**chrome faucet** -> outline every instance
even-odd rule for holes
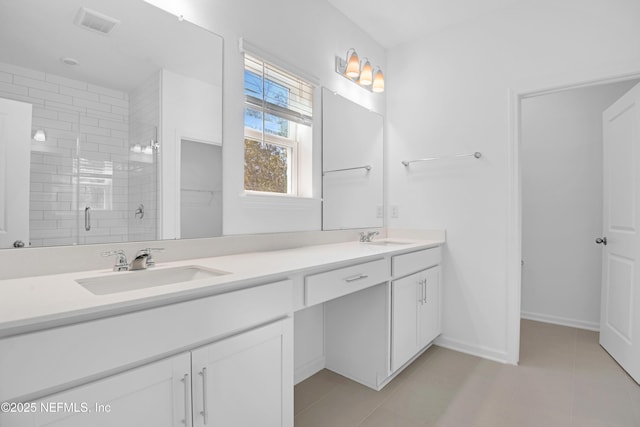
[[[125,252],[122,250],[115,250],[113,251],[102,252],[102,256],[116,256],[116,261],[112,271],[127,271],[129,268]]]
[[[131,263],[129,269],[133,271],[138,270],[149,268],[155,266],[155,261],[152,256],[152,252],[160,252],[164,251],[164,248],[145,248],[138,251],[135,257]]]
[[[360,232],[360,242],[371,242],[374,235],[379,235],[379,232],[377,231],[372,231],[368,232]]]
[[[116,262],[113,268],[113,271],[126,271],[130,270],[133,271],[146,269],[155,266],[155,261],[152,256],[152,252],[160,252],[164,251],[164,248],[145,248],[137,252],[136,255],[130,264],[127,261],[126,253],[122,250],[118,250],[103,252],[101,256],[116,256]]]
[[[129,267],[131,271],[147,269],[148,265],[148,260],[149,254],[147,253],[143,253],[143,251],[139,251],[136,255],[134,259],[132,261]]]

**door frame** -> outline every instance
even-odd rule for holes
[[[544,84],[533,84],[510,88],[508,92],[508,115],[507,176],[507,240],[506,244],[507,314],[506,336],[507,340],[507,363],[518,364],[519,359],[522,276],[522,200],[521,133],[522,129],[521,104],[523,99],[570,90],[636,79],[640,79],[640,69],[628,73],[591,76],[583,81],[570,78],[561,78],[560,82]]]

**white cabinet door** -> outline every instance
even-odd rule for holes
[[[392,282],[392,331],[391,370],[395,371],[401,367],[439,335],[441,331],[440,274],[440,267],[436,266]]]
[[[191,406],[190,397],[190,356],[188,352],[156,362],[97,381],[49,396],[29,404],[30,413],[0,414],[0,425],[19,427],[25,426],[34,427],[46,426],[51,427],[139,427],[143,426],[164,427],[172,427],[189,426]]]
[[[392,282],[392,336],[391,359],[391,370],[395,371],[402,366],[415,355],[418,350],[419,340],[418,331],[419,315],[419,301],[422,295],[422,285],[426,275],[422,272],[420,272]]]
[[[421,301],[419,303],[419,348],[422,348],[435,339],[441,332],[441,314],[440,267],[436,266],[424,271],[423,294]]]
[[[197,349],[192,352],[193,382],[193,402],[194,426],[228,426],[293,427],[293,374],[291,319],[286,319]]]

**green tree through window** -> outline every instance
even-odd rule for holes
[[[245,167],[244,184],[246,190],[268,192],[283,193],[287,193],[287,155],[286,150],[276,145],[261,142],[249,139],[245,139]]]

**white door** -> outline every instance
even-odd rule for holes
[[[600,343],[614,358],[636,381],[640,383],[640,119],[640,85],[636,85],[603,113],[604,159],[604,195],[603,236],[596,241],[603,244],[603,266],[600,335]]]
[[[30,187],[29,183],[30,169],[30,143],[32,108],[31,104],[0,98],[0,248],[8,248],[19,247],[22,243],[27,247],[29,243],[29,195]]]

